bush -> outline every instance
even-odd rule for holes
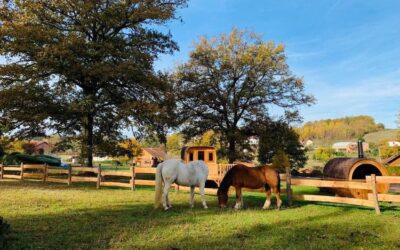
[[[314,159],[317,160],[325,162],[335,157],[335,150],[330,148],[324,148],[320,147],[316,149],[315,152],[313,156]]]
[[[393,167],[388,167],[387,169],[389,173],[389,175],[394,176],[400,176],[400,166],[397,166]]]

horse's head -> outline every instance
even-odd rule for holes
[[[228,193],[226,190],[226,192],[222,190],[220,189],[222,188],[219,188],[217,194],[220,208],[225,208],[227,207],[228,197]]]

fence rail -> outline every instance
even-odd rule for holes
[[[329,180],[306,178],[293,178],[291,175],[281,174],[280,178],[286,181],[286,189],[281,189],[282,192],[286,192],[288,196],[288,203],[291,204],[291,200],[314,201],[339,203],[363,206],[375,208],[377,214],[380,214],[379,202],[389,202],[400,203],[400,194],[382,194],[377,192],[377,185],[384,184],[400,184],[400,176],[366,176],[366,180],[354,181]],[[130,168],[129,171],[102,171],[101,168],[73,167],[66,169],[53,168],[46,165],[22,165],[18,166],[4,166],[0,165],[0,179],[12,179],[23,180],[26,178],[71,185],[71,183],[80,182],[89,182],[96,183],[97,188],[104,186],[109,187],[111,186],[135,189],[135,185],[151,186],[155,186],[155,179],[142,179],[144,174],[156,174],[156,168],[134,167]],[[324,195],[318,195],[300,194],[292,195],[292,186],[307,186],[329,188],[335,188],[358,189],[369,190],[368,199],[340,197]],[[218,178],[214,176],[217,183],[221,181],[226,172],[234,165],[231,164],[219,164],[217,167]],[[243,189],[243,191],[252,192],[264,192],[264,189]],[[208,194],[216,194],[216,189],[205,189]],[[176,190],[189,190],[189,187],[180,187],[175,185]],[[111,180],[107,177],[120,178],[117,180]]]

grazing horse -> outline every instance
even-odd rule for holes
[[[170,159],[158,164],[156,172],[155,204],[155,208],[159,207],[161,203],[161,199],[163,199],[163,206],[166,211],[171,207],[168,196],[168,191],[170,187],[173,183],[183,186],[190,186],[190,207],[194,207],[194,191],[196,186],[199,187],[202,199],[202,203],[204,208],[208,208],[206,204],[205,197],[205,185],[208,175],[208,168],[206,164],[202,161],[193,161],[187,164],[185,164],[178,160]]]
[[[220,207],[224,209],[227,205],[228,197],[228,193],[230,186],[234,186],[236,191],[236,200],[235,209],[239,209],[243,207],[242,189],[243,187],[252,189],[256,189],[264,187],[266,192],[266,200],[264,204],[263,209],[268,209],[271,204],[271,188],[275,194],[277,201],[277,209],[280,209],[282,202],[280,196],[280,180],[279,173],[275,170],[268,166],[252,167],[248,167],[238,164],[240,165],[236,165],[227,172],[222,181],[219,188],[217,193]]]

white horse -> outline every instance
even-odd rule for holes
[[[190,207],[193,208],[194,206],[194,191],[196,186],[199,187],[202,200],[203,207],[207,208],[204,193],[205,195],[205,183],[207,179],[208,175],[208,168],[206,164],[202,161],[193,161],[187,164],[182,163],[180,160],[170,159],[158,164],[156,174],[155,202],[155,208],[159,207],[161,203],[161,198],[163,198],[163,206],[166,211],[171,207],[168,196],[168,192],[170,187],[173,183],[183,186],[190,186]]]

